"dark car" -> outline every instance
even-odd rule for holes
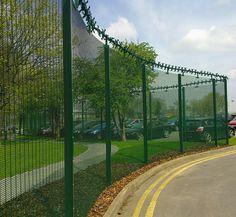
[[[98,140],[106,138],[106,123],[104,123],[100,124],[102,123],[98,124],[89,129],[84,131],[83,134],[81,131],[82,138],[91,139],[100,139]],[[119,136],[114,124],[115,123],[111,123],[111,137],[114,138],[119,138]]]
[[[142,120],[140,119],[133,119],[125,121],[125,126],[126,128],[130,128],[136,125],[136,124],[140,124],[141,123],[142,125]]]
[[[178,124],[177,120],[168,120],[167,123],[169,126],[172,132],[173,131],[178,131]]]
[[[101,121],[96,121],[97,120],[93,121],[84,121],[84,123],[80,123],[82,122],[75,124],[74,123],[73,133],[75,138],[80,138],[82,134],[88,130],[94,127],[95,126],[97,126],[100,122]]]
[[[159,121],[155,120],[153,120],[151,124],[149,122],[148,125],[148,131],[147,133],[148,139],[167,138],[168,138],[171,132],[172,132],[171,127],[168,123],[163,123]],[[143,122],[142,122],[135,124],[131,127],[126,129],[126,137],[129,139],[136,139],[140,140],[143,139]]]
[[[106,129],[106,124],[104,123],[100,124],[98,124],[89,129],[88,129],[83,132],[80,132],[83,134],[83,138],[92,139],[100,139],[104,137]]]
[[[186,120],[186,122],[184,125],[184,140],[187,141],[201,141],[207,143],[211,142],[213,140],[214,136],[214,120],[212,119],[189,119],[191,120]],[[226,128],[225,121],[223,120],[217,120],[217,139],[224,139],[226,138]],[[228,134],[227,136],[230,137],[232,136],[230,130],[230,128],[228,128]]]

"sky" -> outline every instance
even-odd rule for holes
[[[226,75],[229,77],[228,86],[228,90],[229,112],[236,112],[236,17],[236,0],[98,0],[88,0],[91,7],[91,11],[99,26],[106,29],[108,34],[121,40],[125,40],[137,42],[147,41],[152,46],[158,54],[157,61],[164,62],[170,64],[203,70]]]

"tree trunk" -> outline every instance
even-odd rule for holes
[[[19,135],[22,135],[23,129],[22,131],[23,127],[23,122],[24,114],[22,113],[20,113],[19,118]]]
[[[55,134],[56,138],[59,138],[60,136],[60,109],[56,109],[55,112],[54,116],[55,126]]]
[[[120,112],[118,108],[118,113],[119,127],[121,139],[122,141],[126,141],[126,136],[124,124],[124,117]]]
[[[120,129],[121,134],[120,132],[121,138],[122,141],[126,141],[126,137],[125,128],[124,127]]]

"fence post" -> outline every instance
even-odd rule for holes
[[[226,143],[228,146],[229,142],[229,139],[228,134],[229,134],[228,130],[229,132],[228,127],[228,99],[227,84],[227,78],[224,78],[224,91],[225,95],[224,93],[225,105],[225,119],[226,127],[225,125],[226,135]]]
[[[179,108],[179,133],[180,147],[180,151],[182,154],[184,150],[183,143],[183,118],[182,101],[182,75],[180,74],[178,74],[178,92]]]
[[[151,141],[152,139],[152,94],[150,90],[149,92],[149,124],[150,134],[149,135]]]
[[[64,155],[65,159],[64,164],[65,168],[65,217],[73,217],[73,118],[72,95],[72,61],[71,26],[71,0],[63,0],[63,60],[64,82],[64,131],[65,135],[64,142]]]
[[[144,163],[148,163],[148,152],[147,135],[147,95],[146,97],[147,93],[146,76],[146,68],[144,63],[142,66],[142,86],[143,102],[143,131],[144,147]]]
[[[82,100],[82,134],[83,136],[84,128],[84,100]]]
[[[107,41],[106,39],[106,43],[104,46],[104,51],[105,69],[105,107],[106,115],[105,113],[106,123],[106,174],[107,184],[110,185],[111,183],[111,111],[110,92],[110,67],[109,48],[109,44],[108,46]]]
[[[217,140],[217,116],[216,101],[216,83],[215,79],[212,79],[213,95],[213,109],[214,125],[214,138],[215,146],[217,146],[218,145]]]
[[[182,103],[183,107],[183,141],[187,140],[186,139],[186,107],[185,92],[185,87],[182,88],[183,104]]]
[[[101,106],[100,115],[100,132],[101,130],[100,135],[102,139],[102,134],[103,134],[102,130],[103,124],[103,109]]]

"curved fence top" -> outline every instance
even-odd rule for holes
[[[175,72],[185,74],[190,74],[190,75],[206,77],[218,79],[228,79],[227,76],[218,74],[219,73],[213,73],[208,71],[198,70],[181,66],[178,66],[160,62],[155,62],[152,60],[145,58],[144,57],[139,55],[133,50],[129,48],[126,44],[115,38],[110,36],[106,33],[106,29],[101,29],[92,15],[90,8],[90,6],[88,6],[88,0],[73,0],[73,3],[74,7],[78,10],[82,17],[86,22],[87,28],[90,33],[93,32],[97,32],[100,38],[110,44],[115,48],[119,50],[124,53],[124,55],[130,56],[136,59],[136,60],[153,68],[155,67],[159,69],[164,70],[168,72]]]

